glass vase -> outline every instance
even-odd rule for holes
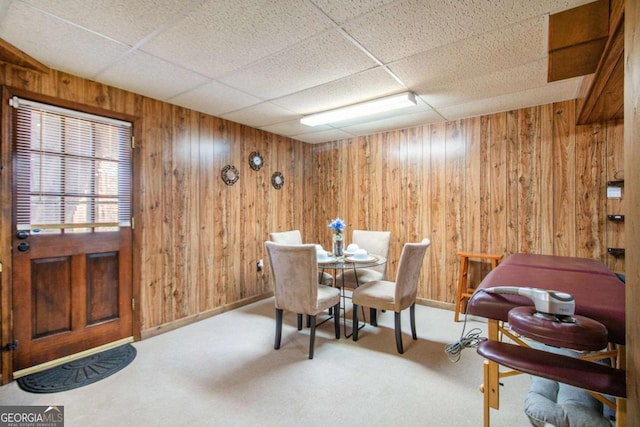
[[[337,233],[333,234],[333,252],[334,256],[339,257],[343,256],[344,254],[344,245],[343,234],[341,233]]]

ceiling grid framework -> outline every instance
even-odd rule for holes
[[[343,139],[389,130],[457,119],[576,98],[583,76],[547,83],[547,33],[548,15],[585,4],[592,0],[277,0],[91,0],[0,0],[0,37],[48,67],[309,143]],[[365,118],[312,127],[301,124],[299,119],[306,115],[408,91],[414,92],[419,105]]]

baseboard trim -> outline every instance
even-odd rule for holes
[[[425,306],[454,311],[455,309],[455,304],[453,303],[449,303],[422,298],[418,297],[417,299],[416,297],[416,303]]]
[[[271,292],[257,296],[251,297],[218,307],[186,317],[141,331],[141,338],[142,340],[156,336],[188,325],[205,319],[249,304],[274,296],[272,290]]]

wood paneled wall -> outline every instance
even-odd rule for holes
[[[605,219],[608,213],[620,213],[621,201],[606,200],[606,181],[619,178],[622,168],[622,122],[610,122],[576,127],[574,101],[377,134],[371,136],[315,145],[306,144],[59,72],[41,74],[0,63],[0,83],[64,101],[135,117],[134,281],[139,288],[137,305],[143,337],[270,294],[269,272],[256,273],[256,261],[265,257],[263,243],[269,232],[300,228],[306,241],[330,246],[329,220],[339,215],[348,222],[347,237],[354,228],[392,230],[388,275],[394,277],[403,243],[429,237],[432,241],[419,290],[419,298],[447,304],[452,302],[458,265],[455,253],[460,250],[499,253],[530,252],[600,258],[616,271],[624,272],[624,261],[605,254],[608,246],[624,247],[623,229]],[[11,170],[10,141],[2,137],[3,186],[0,259],[6,267],[2,274],[3,322],[7,319],[11,240],[10,197],[6,196]],[[241,176],[235,186],[226,186],[219,175],[226,163],[235,165]],[[260,172],[249,169],[248,156],[252,151],[259,151],[266,161]],[[286,181],[282,190],[275,190],[270,182],[272,172],[281,171]]]
[[[318,210],[313,234],[306,236],[328,246],[330,242],[329,220],[337,216],[347,220],[347,237],[353,229],[391,230],[392,234],[388,273],[390,278],[394,277],[403,243],[429,237],[432,241],[423,270],[419,298],[452,304],[454,299],[458,268],[457,251],[509,254],[520,252],[574,256],[600,259],[616,272],[624,272],[624,258],[615,258],[607,254],[607,247],[624,247],[624,225],[607,221],[607,213],[623,213],[622,200],[606,199],[607,180],[621,179],[623,172],[623,122],[610,122],[581,126],[575,124],[575,100],[475,118],[405,129],[314,146],[315,184]]]
[[[265,257],[263,245],[270,231],[298,228],[309,233],[309,220],[316,205],[309,203],[313,196],[312,187],[307,185],[313,173],[310,145],[135,94],[55,71],[43,75],[0,62],[0,84],[50,97],[62,103],[73,103],[80,108],[99,108],[107,114],[125,114],[135,119],[136,147],[134,157],[134,280],[139,290],[136,303],[143,337],[238,305],[269,294],[271,287],[267,270],[257,273],[256,262]],[[2,158],[2,229],[0,247],[0,259],[5,268],[1,276],[3,295],[3,327],[8,327],[9,294],[11,269],[11,143],[8,137],[8,124],[3,123]],[[239,182],[228,187],[221,178],[221,169],[228,164],[235,165],[239,172]],[[249,153],[259,151],[264,159],[264,166],[257,172],[248,165]],[[285,182],[281,191],[271,186],[271,174],[278,171],[283,174]]]

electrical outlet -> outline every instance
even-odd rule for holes
[[[257,272],[261,272],[264,266],[263,260],[261,258],[257,263]]]

